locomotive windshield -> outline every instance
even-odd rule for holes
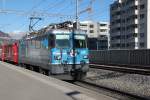
[[[75,35],[75,48],[86,48],[86,37],[83,35]]]
[[[70,47],[69,36],[70,35],[56,35],[56,47],[59,48],[69,48]]]

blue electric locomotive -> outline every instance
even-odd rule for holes
[[[84,78],[89,68],[89,57],[87,45],[87,35],[82,31],[74,31],[67,29],[46,29],[44,32],[33,35],[20,40],[19,45],[19,63],[21,64],[25,64],[30,66],[34,66],[34,68],[38,68],[41,73],[46,73],[55,77],[62,79],[76,79],[80,80]]]

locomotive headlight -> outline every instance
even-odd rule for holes
[[[61,55],[55,55],[54,58],[56,60],[61,60]]]
[[[84,59],[88,59],[88,55],[84,55],[83,57]]]

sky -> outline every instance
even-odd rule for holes
[[[0,13],[0,30],[4,32],[6,32],[13,35],[13,33],[28,32],[29,30],[29,22],[30,22],[29,18],[34,15],[34,16],[42,18],[34,28],[37,30],[50,24],[51,23],[56,23],[65,21],[69,20],[73,21],[75,18],[75,0],[0,0],[0,10],[9,10],[9,13]],[[91,6],[90,4],[90,0],[79,0],[79,12],[81,12],[88,8],[90,5],[92,8],[92,12],[87,11],[80,14],[79,13],[79,17],[80,21],[90,20],[97,21],[109,21],[109,8],[110,4],[115,0],[92,0],[94,1]]]

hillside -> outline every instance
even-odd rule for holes
[[[1,31],[0,32],[0,37],[11,37],[9,35]]]

